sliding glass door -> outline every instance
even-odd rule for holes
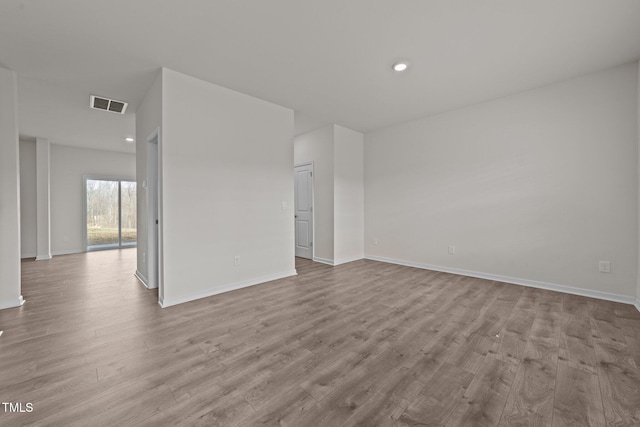
[[[94,179],[85,178],[86,231],[86,244],[87,250],[116,248],[132,246],[136,246],[137,236],[136,211],[136,181],[116,179]]]

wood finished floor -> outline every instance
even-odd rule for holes
[[[565,426],[640,426],[640,315],[633,306],[365,260],[334,267],[297,259],[298,276],[163,309],[156,304],[157,293],[143,288],[135,278],[135,248],[56,257],[48,261],[23,261],[23,294],[27,301],[24,307],[0,311],[0,401],[33,403],[32,413],[6,414],[0,405],[0,425],[90,426],[95,425],[167,426],[184,425],[396,426],[431,425],[454,426]]]

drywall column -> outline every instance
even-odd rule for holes
[[[294,164],[298,165],[313,161],[314,168],[313,187],[314,240],[313,244],[314,248],[313,261],[334,265],[334,125],[329,125],[319,129],[297,136],[294,141]]]
[[[338,125],[334,125],[334,247],[334,265],[345,263],[364,258],[364,161],[363,134]]]
[[[6,69],[0,68],[0,237],[0,291],[0,309],[22,305],[20,267],[20,220],[19,155],[17,92],[17,77],[15,72]]]
[[[293,184],[293,111],[289,109],[164,68],[162,78],[162,119],[159,148],[159,275],[163,289],[162,307],[296,274],[294,261]]]
[[[364,213],[363,134],[338,125],[329,125],[296,137],[294,141],[294,161],[295,165],[314,162],[314,261],[336,265],[364,258]]]
[[[46,260],[51,259],[51,243],[50,220],[50,145],[49,139],[41,138],[36,138],[36,178],[37,186],[36,195],[37,225],[36,229],[37,235],[37,255],[36,260]]]

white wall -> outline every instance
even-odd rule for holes
[[[138,234],[137,253],[137,272],[146,282],[148,275],[148,268],[146,256],[147,246],[146,190],[143,186],[143,181],[146,181],[147,157],[147,138],[157,129],[161,128],[162,122],[162,73],[159,71],[157,76],[142,102],[136,111],[136,163],[137,185],[138,190],[137,197],[138,208],[137,213]]]
[[[334,229],[335,236],[334,255],[334,263],[338,264],[364,258],[364,181],[363,144],[364,138],[363,134],[335,124],[334,129]]]
[[[638,163],[638,189],[639,193],[638,200],[639,203],[638,208],[638,220],[639,224],[638,231],[638,245],[640,245],[640,71],[638,73],[637,90],[637,132],[639,152]],[[638,252],[638,269],[637,280],[636,299],[635,304],[636,308],[640,311],[640,246]],[[640,69],[640,62],[637,63],[639,71]]]
[[[576,288],[577,292],[628,301],[635,293],[638,258],[638,214],[637,63],[610,69],[482,104],[370,133],[365,136],[365,251],[368,257],[447,269],[501,276],[505,279],[543,286],[547,284]],[[598,260],[611,261],[611,274],[598,273]],[[456,246],[456,255],[447,255],[448,244]]]
[[[80,148],[55,144],[51,144],[51,246],[53,255],[83,252],[85,248],[83,240],[83,175],[99,175],[110,177],[135,178],[135,154]],[[35,142],[20,141],[21,185],[21,198],[25,203],[21,208],[23,258],[36,256],[36,231],[37,227],[36,208],[36,165]]]
[[[20,250],[20,198],[19,187],[20,183],[19,162],[17,79],[15,72],[0,67],[0,237],[0,309],[18,306],[23,302],[21,294]]]
[[[81,252],[85,250],[83,239],[83,175],[99,175],[112,177],[135,178],[135,155],[126,153],[71,147],[56,144],[51,144],[51,239],[52,255],[57,255]]]
[[[36,143],[33,141],[20,141],[20,202],[21,240],[21,258],[37,257],[37,245],[36,226],[37,222],[36,183]]]
[[[164,297],[161,303],[166,306],[245,286],[295,274],[294,256],[293,189],[292,169],[293,159],[293,111],[277,105],[163,68],[162,89],[162,156],[161,163],[163,208],[161,225],[163,234],[164,266]],[[234,256],[240,256],[240,265],[234,266]]]
[[[294,161],[296,165],[310,162],[314,162],[314,260],[336,265],[363,258],[364,254],[363,240],[364,230],[363,134],[341,126],[332,124],[296,137],[294,141]]]
[[[333,125],[329,125],[296,137],[294,141],[294,166],[310,162],[314,162],[314,175],[313,179],[314,203],[313,209],[314,217],[314,257],[318,260],[329,263],[333,263],[334,257],[334,162]]]

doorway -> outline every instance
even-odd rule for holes
[[[137,240],[137,216],[136,212],[137,202],[136,195],[137,191],[135,180],[103,177],[84,177],[85,225],[84,229],[86,251],[106,249],[130,247],[136,246]]]
[[[159,205],[160,201],[159,170],[159,129],[156,129],[147,139],[146,150],[147,148],[146,167],[146,206],[147,210],[146,214],[147,230],[147,270],[148,280],[147,287],[151,289],[158,288],[160,284],[159,272],[160,268],[160,232],[159,228],[160,210]],[[162,293],[158,296],[162,299]]]
[[[313,259],[313,238],[314,234],[313,221],[313,162],[294,166],[294,208],[295,230],[295,256],[308,259]]]

